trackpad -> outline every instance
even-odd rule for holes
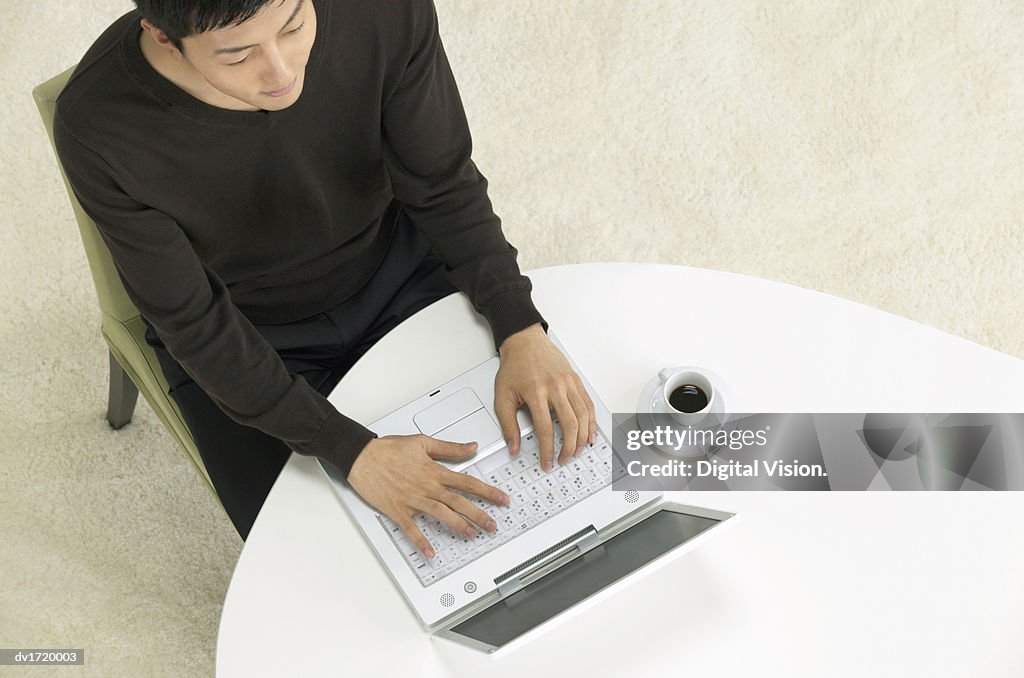
[[[471,388],[466,387],[436,403],[416,414],[413,418],[415,424],[423,434],[431,436],[483,408],[483,404]]]
[[[480,451],[501,438],[501,431],[485,409],[482,408],[436,433],[432,436],[441,440],[462,443],[476,441]]]

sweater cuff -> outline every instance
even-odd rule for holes
[[[325,421],[310,443],[308,450],[308,455],[320,458],[337,468],[346,480],[356,459],[368,443],[378,436],[362,425],[334,410]]]
[[[549,326],[534,305],[529,291],[520,289],[502,293],[492,298],[483,310],[483,314],[491,329],[496,351],[501,345],[509,336],[539,322],[546,333]]]

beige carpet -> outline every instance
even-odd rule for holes
[[[903,315],[1024,358],[1024,52],[1024,6],[1020,2],[776,1],[438,0],[443,34],[475,135],[477,163],[492,182],[492,198],[525,268],[572,262],[624,260],[668,262],[747,273],[824,291]],[[242,542],[144,402],[131,425],[116,434],[104,424],[106,353],[100,338],[94,293],[72,216],[29,93],[32,86],[72,64],[107,23],[132,6],[126,0],[5,0],[0,32],[0,124],[3,136],[0,344],[4,352],[0,398],[0,647],[83,647],[88,655],[85,669],[0,669],[0,675],[212,676],[219,611]]]

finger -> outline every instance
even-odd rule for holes
[[[518,405],[511,395],[504,395],[500,396],[496,394],[495,399],[495,411],[498,418],[504,440],[508,446],[510,454],[516,455],[519,450],[521,433],[518,424],[516,413]]]
[[[528,405],[534,425],[534,429],[540,445],[540,455],[542,468],[546,471],[551,470],[554,457],[554,450],[553,427],[548,402],[545,394],[540,394],[533,400],[528,400]]]
[[[575,444],[579,427],[575,413],[567,397],[563,395],[553,402],[562,429],[563,443],[558,458],[558,464],[565,466],[572,458],[578,448]]]
[[[489,514],[464,496],[455,492],[449,492],[448,504],[451,508],[470,520],[481,528],[489,532],[494,532],[498,528],[494,517]]]
[[[576,456],[583,450],[583,446],[588,442],[590,435],[590,414],[585,402],[579,392],[571,388],[567,394],[578,422],[578,432],[576,438],[575,450],[571,453]]]
[[[498,505],[507,505],[511,498],[498,488],[492,486],[477,478],[465,473],[450,471],[446,475],[445,483],[448,487],[465,493],[474,495]]]
[[[441,440],[427,436],[423,436],[424,448],[428,455],[434,459],[451,459],[456,460],[464,458],[475,452],[477,448],[477,442],[473,441],[465,443],[461,443]]]
[[[593,401],[578,375],[574,375],[578,386],[578,391],[583,399],[589,412],[589,431],[588,442],[593,445],[596,441],[597,421],[595,405]]]
[[[425,498],[420,505],[420,510],[436,518],[446,525],[453,533],[462,537],[474,538],[478,533],[478,529],[461,514],[453,510],[446,503],[433,499]]]
[[[399,526],[402,532],[409,541],[416,548],[428,559],[432,559],[435,553],[429,542],[424,536],[410,516],[399,515],[397,518],[390,516]]]

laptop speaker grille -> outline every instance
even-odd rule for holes
[[[636,503],[639,499],[639,493],[634,490],[630,490],[625,493],[624,498],[626,502],[631,503]]]
[[[455,604],[455,599],[453,595],[449,593],[444,593],[446,594],[442,595],[439,601],[442,606],[446,607],[450,607]]]

